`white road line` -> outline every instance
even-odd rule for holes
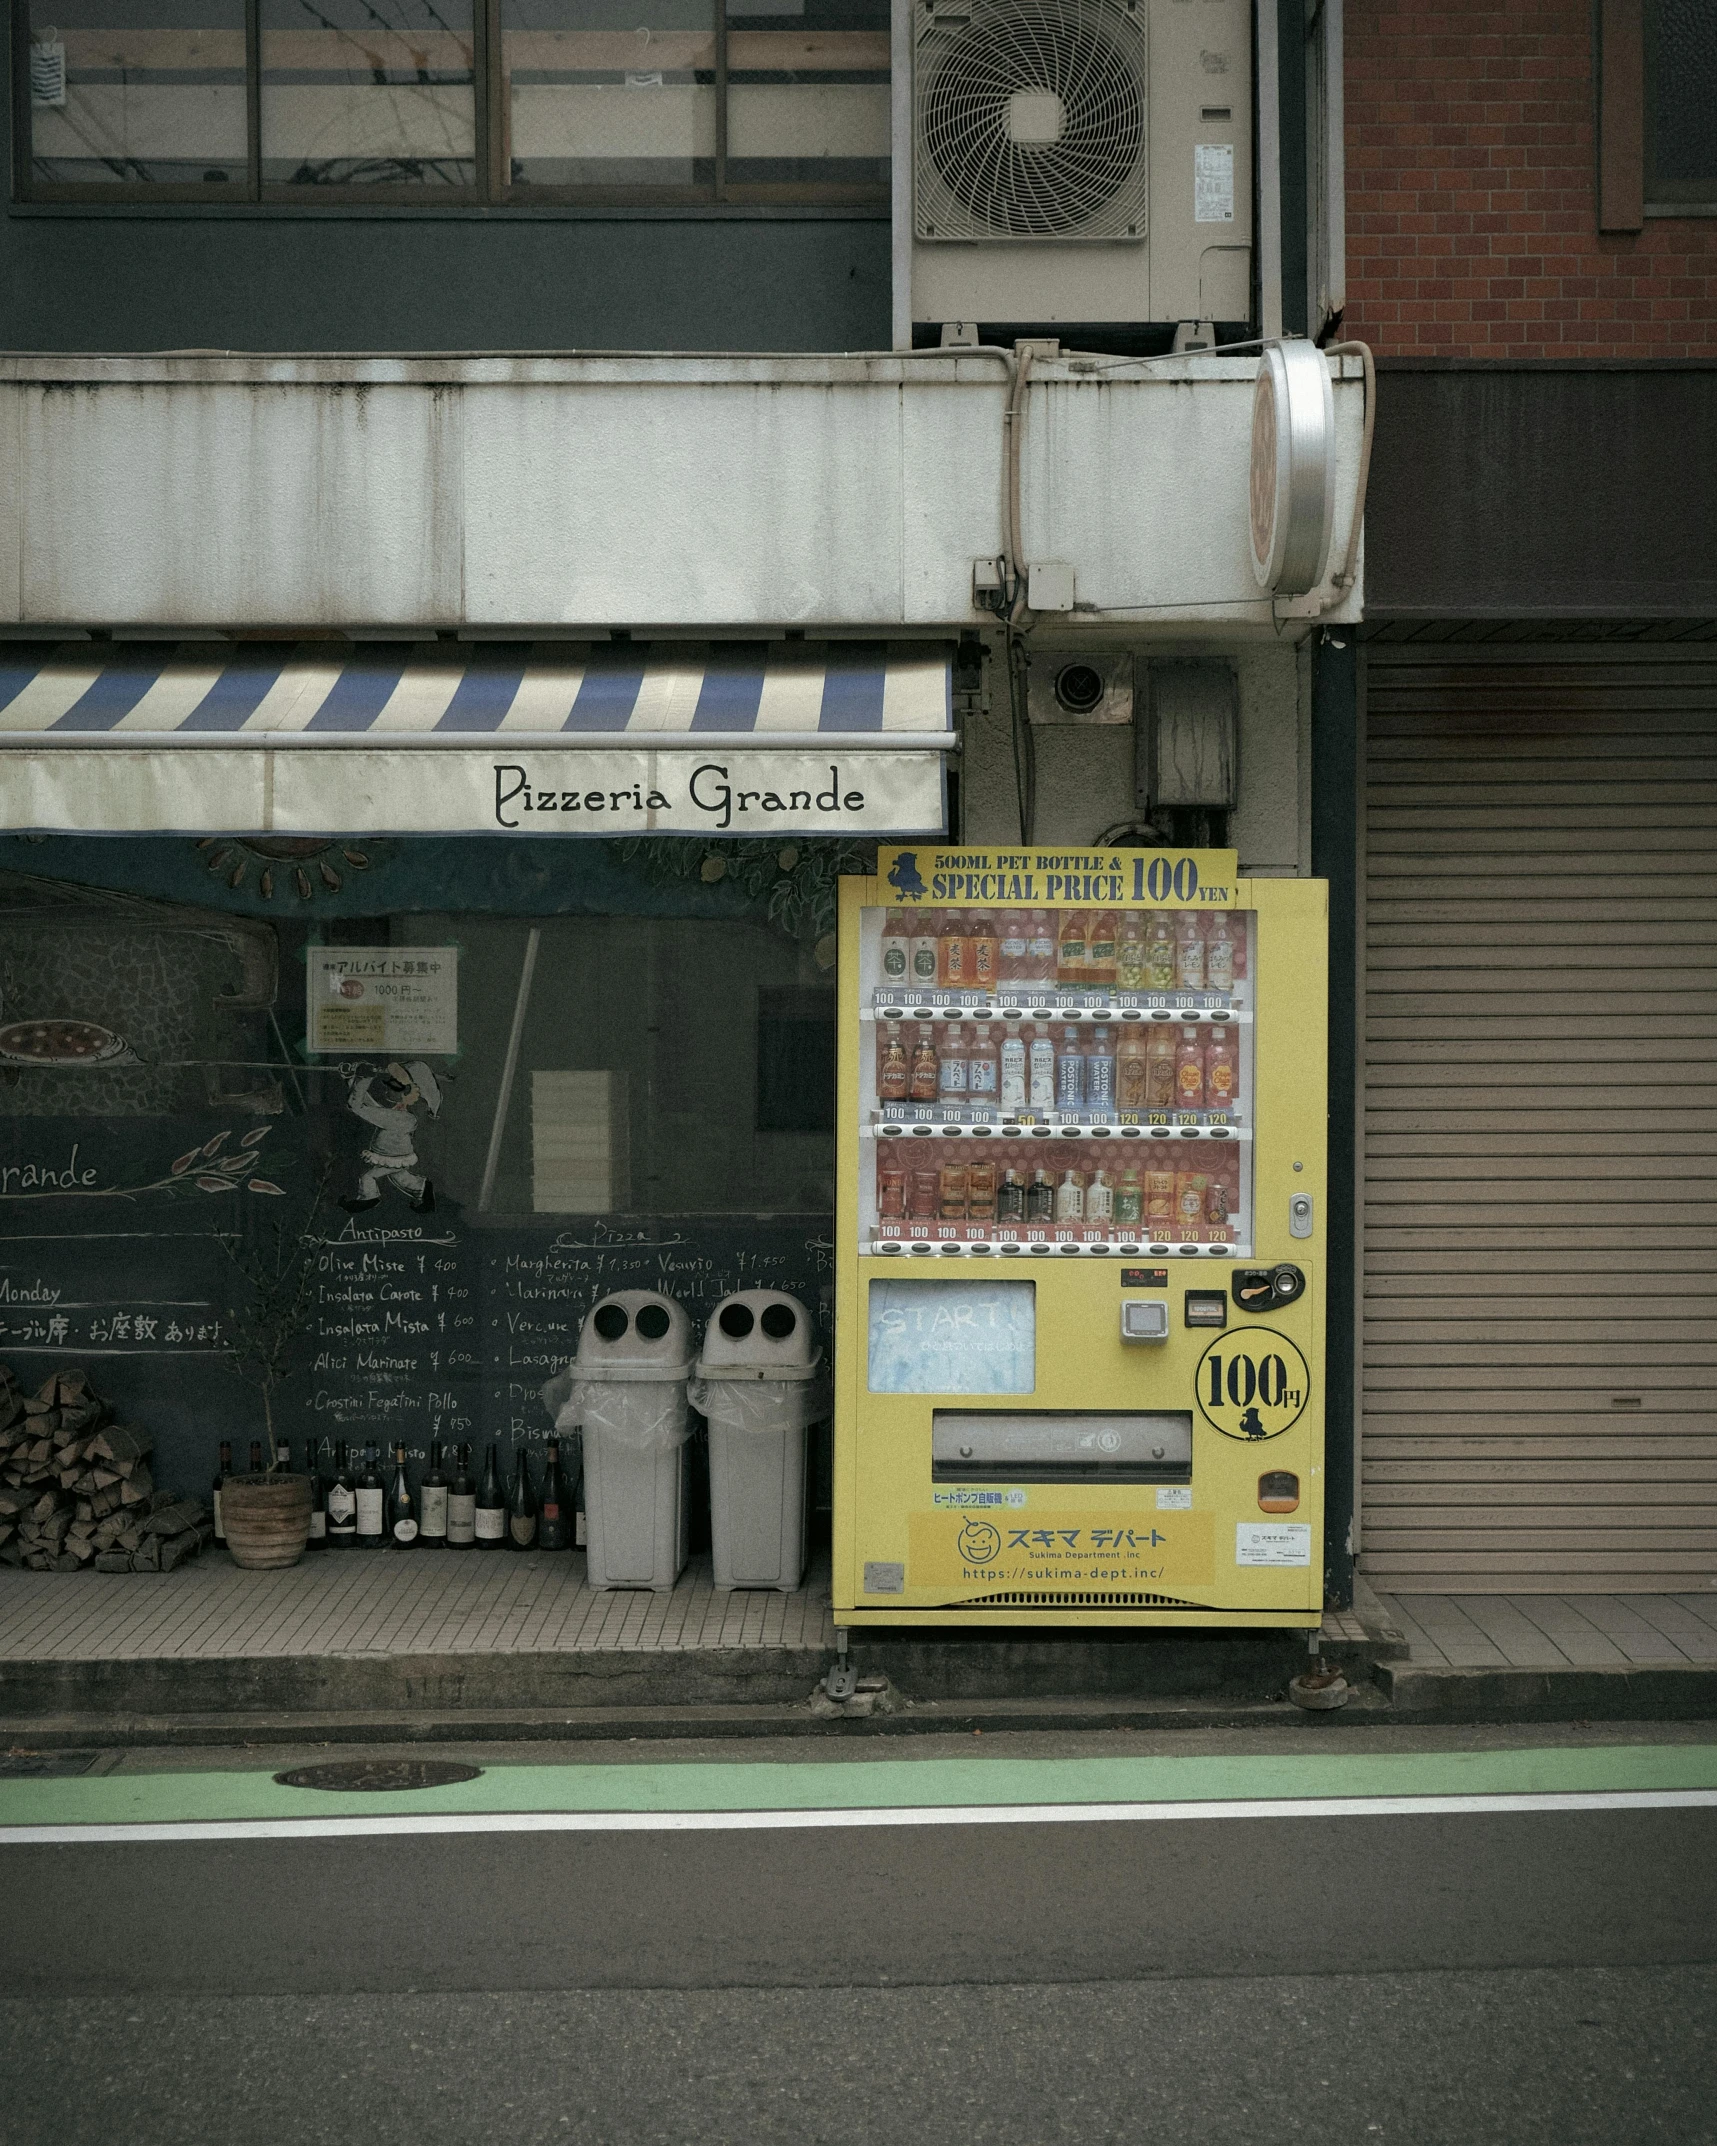
[[[1717,1807],[1717,1789],[1255,1799],[1244,1800],[880,1808],[472,1813],[427,1813],[154,1823],[0,1826],[0,1846],[297,1839],[511,1833],[655,1833],[852,1828],[1065,1824],[1471,1815],[1705,1808]]]

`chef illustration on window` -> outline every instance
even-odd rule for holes
[[[347,1111],[373,1129],[361,1158],[362,1168],[355,1192],[338,1203],[351,1214],[363,1213],[379,1204],[383,1184],[390,1184],[405,1196],[413,1212],[434,1212],[433,1184],[419,1172],[415,1141],[420,1111],[437,1118],[443,1100],[439,1081],[427,1062],[414,1060],[407,1063],[391,1062],[382,1070],[361,1062],[342,1069],[348,1084]]]

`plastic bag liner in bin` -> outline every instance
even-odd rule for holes
[[[576,1360],[544,1389],[544,1401],[556,1406],[557,1429],[580,1426],[587,1521],[588,1583],[592,1588],[672,1589],[687,1556],[686,1448],[690,1433],[686,1387],[693,1356],[691,1325],[682,1306],[654,1291],[631,1289],[600,1300],[583,1323]]]
[[[688,1397],[709,1423],[712,1544],[716,1587],[795,1589],[804,1577],[806,1525],[806,1430],[827,1415],[830,1395],[810,1313],[792,1297],[772,1290],[751,1290],[725,1298],[709,1319],[701,1358]]]

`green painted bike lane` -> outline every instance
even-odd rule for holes
[[[458,1814],[948,1810],[1112,1804],[1182,1804],[1324,1799],[1588,1795],[1717,1790],[1717,1742],[1707,1745],[1619,1745],[1588,1749],[1555,1746],[1474,1752],[1207,1756],[879,1759],[853,1763],[757,1761],[497,1765],[474,1780],[440,1788],[373,1792],[334,1792],[280,1786],[267,1771],[233,1770],[0,1781],[0,1827],[149,1825]]]

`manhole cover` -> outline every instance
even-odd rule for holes
[[[467,1764],[419,1759],[374,1759],[323,1763],[288,1770],[273,1776],[279,1785],[317,1790],[394,1792],[434,1788],[479,1779],[483,1769]]]
[[[14,1750],[0,1753],[0,1778],[21,1778],[71,1777],[85,1774],[95,1762],[89,1753],[51,1754]]]

